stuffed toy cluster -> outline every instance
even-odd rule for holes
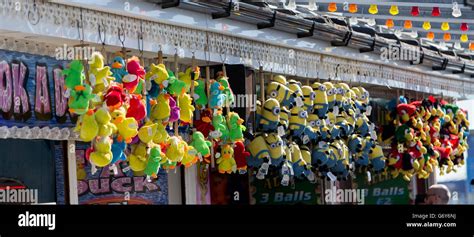
[[[244,121],[239,114],[230,110],[229,105],[234,102],[234,95],[228,81],[228,79],[222,72],[218,72],[217,79],[210,81],[210,89],[209,97],[206,96],[203,79],[199,79],[195,92],[196,103],[199,111],[194,124],[196,131],[193,135],[193,143],[196,139],[195,136],[199,136],[203,157],[203,162],[207,163],[211,163],[211,153],[213,154],[217,165],[218,172],[223,174],[225,173],[229,174],[234,173],[245,174],[247,171],[247,159],[251,154],[246,151],[244,133],[247,128],[243,125]]]
[[[191,83],[194,83],[196,94],[194,104],[200,107],[207,106],[206,88],[202,80],[198,80],[200,73],[198,67],[189,68],[184,72],[180,72],[177,77],[162,64],[151,64],[146,71],[137,57],[133,57],[126,60],[120,56],[115,57],[111,66],[105,66],[103,56],[96,51],[88,62],[88,75],[86,75],[83,63],[77,60],[71,62],[68,68],[64,69],[66,92],[70,112],[79,116],[75,129],[82,141],[92,143],[85,155],[94,168],[108,166],[115,171],[120,162],[124,162],[135,173],[146,175],[148,180],[156,176],[161,168],[168,170],[181,165],[188,167],[209,156],[210,143],[201,132],[195,131],[192,135],[191,143],[187,141],[175,131],[171,133],[177,127],[182,131],[189,132],[190,125],[194,118],[194,111],[193,98],[190,94]],[[241,120],[235,115],[229,115],[229,126],[233,128],[241,124]],[[228,139],[238,140],[240,136],[233,133],[227,133]],[[219,88],[219,92],[226,93]],[[177,122],[178,126],[173,126]]]
[[[234,97],[227,78],[221,72],[216,80],[211,80],[207,88],[204,80],[200,78],[200,67],[191,67],[176,75],[162,64],[152,64],[145,70],[138,58],[133,57],[126,60],[119,55],[114,58],[111,66],[105,66],[103,56],[96,51],[88,62],[89,70],[87,76],[83,63],[77,60],[71,62],[63,72],[65,76],[66,94],[69,98],[68,103],[70,112],[79,116],[75,130],[82,141],[92,143],[85,155],[94,168],[108,166],[115,171],[125,163],[134,173],[146,175],[148,181],[156,177],[161,168],[169,170],[181,165],[189,167],[198,162],[210,163],[213,152],[220,173],[246,172],[246,159],[250,154],[245,150],[243,132],[245,128],[239,114],[229,111],[224,115],[223,108],[234,102]],[[190,94],[194,86],[194,95]],[[177,127],[180,132],[174,131]]]
[[[439,167],[441,175],[455,171],[455,166],[459,166],[464,164],[464,154],[468,147],[467,139],[469,132],[469,122],[467,119],[467,113],[454,104],[450,104],[443,100],[435,99],[432,95],[429,98],[409,103],[403,96],[398,99],[398,103],[392,102],[389,108],[392,112],[387,115],[390,124],[382,127],[381,135],[380,139],[392,144],[392,149],[389,156],[387,170],[395,177],[402,175],[407,182],[415,175],[419,178],[427,179],[433,171],[435,167]]]
[[[350,87],[346,83],[314,82],[311,86],[302,84],[294,80],[288,80],[280,75],[275,77],[265,86],[266,100],[257,102],[257,114],[256,119],[257,131],[247,147],[251,154],[248,162],[249,166],[257,168],[257,178],[263,179],[271,166],[281,169],[282,178],[281,185],[288,185],[293,178],[306,178],[313,182],[316,176],[325,177],[331,180],[345,180],[350,173],[366,171],[374,173],[381,173],[385,167],[385,159],[382,148],[378,145],[374,124],[369,121],[368,116],[371,112],[371,106],[369,106],[369,93],[362,87]]]

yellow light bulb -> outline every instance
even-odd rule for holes
[[[424,30],[430,30],[431,29],[431,25],[429,21],[425,21],[422,26]]]
[[[448,22],[443,22],[441,26],[441,28],[443,31],[447,31],[451,28],[450,27]]]
[[[467,34],[462,34],[460,37],[460,41],[463,42],[467,42],[469,40]]]
[[[368,12],[371,14],[376,14],[378,13],[378,9],[377,5],[373,4],[369,6]]]
[[[396,5],[392,5],[390,8],[389,13],[392,15],[398,15],[399,13],[398,6]]]

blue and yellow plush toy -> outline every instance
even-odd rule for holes
[[[226,96],[223,92],[224,90],[224,86],[222,86],[219,82],[215,81],[212,84],[211,82],[210,91],[210,104],[211,108],[218,109],[222,108],[225,104]]]
[[[126,69],[126,64],[124,58],[120,56],[115,56],[117,57],[114,57],[111,67],[112,76],[114,77],[116,82],[121,83],[124,76],[128,74],[127,70]]]
[[[318,82],[314,82],[312,85],[312,88],[315,94],[315,99],[313,105],[313,113],[317,114],[319,118],[325,118],[326,115],[328,111],[329,106],[328,103],[328,98],[326,92],[326,86]]]
[[[257,116],[257,122],[262,131],[272,131],[276,130],[280,121],[280,107],[279,103],[276,99],[270,98],[264,102],[262,107],[261,108],[261,114]]]
[[[304,106],[307,112],[309,113],[313,113],[313,110],[314,102],[316,99],[316,94],[310,86],[302,86],[301,89],[303,94],[304,100]]]
[[[280,104],[280,106],[284,106],[289,108],[293,106],[294,106],[295,101],[295,97],[292,96],[292,95],[294,91],[293,91],[286,86],[274,81],[268,84],[266,88],[266,93],[267,97],[276,99]]]
[[[333,84],[334,83],[328,82],[323,82],[325,83],[321,83],[326,87],[326,93],[328,105],[329,110],[332,110],[333,108],[336,104],[336,89]]]
[[[265,139],[266,145],[267,143],[268,150],[270,154],[270,158],[272,159],[271,163],[275,166],[279,166],[284,159],[285,152],[284,149],[284,143],[281,137],[279,136],[275,133],[270,133]]]
[[[253,167],[260,167],[264,161],[265,160],[269,160],[270,158],[270,152],[265,139],[266,134],[257,134],[247,147],[251,155],[248,159],[248,166]]]
[[[291,109],[291,115],[289,121],[289,125],[290,133],[294,139],[295,138],[301,139],[304,131],[305,131],[307,125],[306,124],[306,119],[308,118],[308,114],[306,110],[302,107],[298,107],[296,106]]]

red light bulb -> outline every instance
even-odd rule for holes
[[[463,31],[468,31],[468,24],[466,23],[462,23],[460,27],[460,30]]]
[[[432,12],[432,16],[437,17],[441,15],[440,10],[440,8],[438,7],[433,7]]]
[[[413,6],[411,10],[411,15],[414,16],[419,16],[420,12],[419,11],[419,7],[417,6]]]

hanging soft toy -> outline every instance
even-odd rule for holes
[[[287,155],[287,160],[290,160],[292,165],[293,172],[295,177],[300,178],[302,178],[303,174],[306,169],[307,164],[308,165],[307,161],[304,160],[302,153],[299,146],[295,143],[293,142],[288,145],[288,149],[285,152],[291,153]],[[288,159],[288,158],[292,158],[290,159]],[[311,160],[308,161],[311,162]]]
[[[85,142],[89,142],[93,140],[98,134],[99,130],[99,128],[98,124],[96,120],[94,111],[91,109],[85,114],[81,116],[81,121],[78,121],[78,123],[81,123],[80,128],[80,133],[79,133],[81,140]]]
[[[174,73],[172,71],[168,71],[169,77],[168,79],[169,83],[167,89],[170,94],[174,96],[178,96],[184,93],[185,93],[185,89],[186,85],[185,82],[175,77]]]
[[[171,164],[168,169],[174,169],[178,162],[181,162],[184,156],[185,150],[184,151],[185,146],[184,142],[181,138],[176,136],[173,136],[169,138],[169,145],[166,150],[166,156],[171,163]]]
[[[107,91],[104,96],[104,100],[106,104],[110,111],[112,111],[119,108],[124,104],[126,100],[126,96],[123,90],[122,85],[123,84],[112,84]]]
[[[182,80],[185,84],[185,92],[187,93],[190,91],[191,85],[193,82],[195,87],[198,85],[197,79],[198,81],[200,74],[200,68],[198,67],[190,67],[186,69],[185,72],[179,72],[178,75],[181,81]]]
[[[221,114],[217,114],[213,116],[212,120],[212,124],[215,129],[218,133],[216,133],[214,137],[216,138],[220,138],[220,140],[226,142],[229,137],[229,132],[226,121],[223,115]]]
[[[99,52],[95,52],[91,54],[91,58],[88,63],[89,65],[89,78],[90,84],[94,87],[93,92],[97,94],[97,93],[102,92],[107,88],[114,79],[115,78],[111,77],[112,73],[109,66],[104,66],[104,59],[101,53]]]
[[[332,111],[334,107],[336,104],[336,92],[337,94],[336,88],[335,88],[333,83],[331,82],[323,82],[325,83],[321,83],[326,87],[326,95],[328,103],[328,109]]]
[[[234,158],[236,162],[236,167],[239,174],[245,174],[247,171],[247,159],[250,155],[250,153],[249,152],[245,150],[245,147],[243,143],[244,142],[238,141],[236,142],[235,142],[233,147],[234,153]]]
[[[219,109],[223,106],[226,99],[226,97],[223,93],[224,88],[219,82],[215,81],[216,82],[211,83],[210,90],[210,104],[211,108]]]
[[[156,144],[163,144],[168,143],[169,137],[170,137],[167,131],[166,132],[166,127],[161,123],[155,123],[157,126],[157,130],[155,135],[153,138],[153,142]]]
[[[154,120],[163,121],[168,121],[170,116],[171,111],[170,104],[170,95],[168,94],[159,94],[156,100],[157,101],[151,101],[151,105],[152,103],[150,118]]]
[[[223,92],[224,96],[225,95],[228,102],[230,104],[234,103],[234,95],[228,81],[228,77],[225,77],[222,72],[219,72],[218,75],[217,82],[218,82],[224,87]]]
[[[90,101],[95,97],[92,93],[92,88],[87,84],[82,85],[84,86],[77,86],[70,92],[70,96],[68,102],[69,111],[72,113],[80,115],[85,114],[88,110],[90,105]]]
[[[210,132],[215,130],[214,129],[214,128],[211,122],[212,122],[212,113],[209,108],[205,110],[201,111],[199,120],[194,120],[193,124],[197,131],[201,132],[206,137],[208,137]]]
[[[112,76],[114,77],[117,82],[121,83],[124,76],[128,74],[127,70],[126,72],[126,66],[125,61],[122,56],[118,56],[114,57],[111,67]]]
[[[233,156],[235,154],[231,145],[226,144],[222,146],[221,151],[221,156],[215,161],[218,165],[218,171],[223,174],[226,173],[230,174],[236,171],[236,162]]]
[[[157,177],[161,165],[162,155],[161,147],[158,145],[154,145],[150,150],[150,152],[144,172],[147,176],[147,180],[149,180],[149,177]]]
[[[278,125],[278,129],[282,129],[285,131],[282,137],[285,137],[289,135],[290,131],[288,128],[289,128],[289,119],[291,115],[290,111],[285,107],[281,107],[280,110],[280,119]]]
[[[184,142],[185,143],[183,143],[185,147],[184,150],[185,151],[182,161],[181,159],[181,164],[185,166],[185,168],[188,168],[196,163],[199,159],[197,150],[192,146],[189,145]]]
[[[280,120],[280,108],[279,103],[276,99],[270,98],[266,100],[261,108],[261,111],[259,116],[257,116],[257,122],[262,131],[272,131],[276,130]]]
[[[246,127],[241,124],[245,121],[244,120],[240,118],[239,114],[234,112],[230,112],[227,116],[227,120],[229,132],[229,137],[232,142],[241,141],[243,141],[244,137],[243,136],[243,131],[245,131]]]
[[[350,111],[348,112],[343,111],[341,114],[337,115],[336,120],[336,125],[339,126],[340,130],[340,135],[342,138],[346,138],[352,134],[354,132],[355,124],[353,112],[352,110],[348,110]]]
[[[140,121],[143,120],[146,116],[146,110],[145,103],[142,99],[141,95],[133,94],[130,97],[129,102],[129,106],[127,112],[126,117],[131,117],[135,119],[136,121]]]
[[[301,89],[303,94],[304,100],[304,105],[305,109],[308,113],[312,113],[313,111],[313,104],[316,99],[316,94],[310,86],[302,86]]]
[[[291,115],[289,120],[289,124],[290,134],[296,139],[301,139],[303,133],[306,128],[306,119],[308,118],[308,114],[306,110],[305,111],[303,107],[298,107],[296,106],[291,109]]]
[[[410,104],[398,104],[396,107],[397,112],[398,116],[398,121],[399,119],[400,123],[405,123],[409,121],[415,113],[416,112],[416,108],[414,105]]]
[[[81,88],[83,86],[85,78],[84,71],[84,67],[81,61],[79,60],[74,60],[70,63],[68,68],[63,70],[62,73],[64,74],[65,78],[65,89],[69,92],[65,93],[69,95],[72,90],[77,90]],[[80,88],[75,88],[79,86]]]
[[[132,144],[131,148],[132,148],[131,153],[128,157],[129,161],[129,166],[133,172],[141,172],[145,170],[147,165],[147,152],[148,148],[146,144],[141,142],[137,143],[139,144]]]
[[[134,93],[137,88],[139,88],[138,89],[137,93],[141,93],[141,88],[146,73],[144,69],[140,64],[140,60],[135,56],[131,57],[133,58],[128,59],[127,65],[126,67],[129,74],[129,75],[133,75],[136,77],[129,77],[125,76],[122,80],[123,85],[125,89],[127,89],[130,93]],[[127,78],[127,80],[124,79]]]
[[[337,180],[347,180],[347,178],[349,174],[349,152],[348,148],[342,140],[338,140],[334,143],[337,143],[336,147],[341,150],[339,150],[337,158],[336,163],[330,170],[332,174],[336,176]]]
[[[122,106],[121,108],[114,110],[111,114],[113,121],[113,122],[116,126],[118,130],[119,135],[118,140],[121,141],[125,139],[126,143],[130,143],[133,137],[137,135],[138,133],[138,126],[137,121],[133,118],[129,118],[125,117],[125,110]]]
[[[198,154],[199,155],[203,158],[204,162],[209,163],[210,163],[210,150],[212,143],[209,141],[207,141],[202,133],[198,131],[197,131],[193,133],[192,138],[192,142],[189,144],[192,146],[197,150]]]
[[[291,90],[286,86],[277,82],[271,82],[267,85],[266,90],[266,94],[269,98],[273,98],[277,100],[280,104],[280,106],[283,106],[290,107],[294,106],[295,100],[295,98],[291,95],[295,92]]]
[[[285,152],[284,149],[284,145],[283,141],[280,136],[279,136],[275,133],[271,133],[266,136],[265,141],[267,145],[271,160],[271,164],[274,166],[279,166],[284,159]]]
[[[170,123],[178,121],[180,118],[180,109],[177,105],[176,100],[171,96],[169,97],[169,101],[170,111],[169,120],[168,120]]]
[[[273,78],[271,80],[275,82],[277,82],[283,85],[287,85],[288,84],[285,76],[281,75],[275,75],[277,76],[273,76]]]
[[[384,155],[382,147],[380,145],[376,145],[373,149],[372,147],[369,154],[369,158],[370,162],[369,166],[372,172],[373,172],[376,174],[383,172],[385,168],[386,159]]]
[[[307,135],[309,139],[313,141],[317,141],[321,135],[320,131],[319,133],[320,126],[320,122],[319,117],[315,114],[309,114],[308,117],[307,121],[307,125],[304,132],[303,137]]]
[[[103,167],[111,163],[112,159],[112,144],[113,140],[109,137],[97,137],[94,143],[93,148],[94,146],[93,152],[90,153],[89,158],[90,162],[94,165],[98,167]]]
[[[270,154],[269,149],[265,140],[265,135],[263,134],[259,134],[254,137],[254,138],[249,144],[247,147],[251,155],[248,160],[248,165],[251,167],[260,167],[264,161],[268,162],[270,159]]]
[[[141,142],[146,143],[147,143],[151,142],[156,135],[158,128],[158,123],[146,122],[138,131],[138,136]]]
[[[326,123],[329,130],[329,134],[330,139],[339,139],[340,137],[340,127],[335,123],[337,122],[335,114],[332,112],[328,112],[326,116]]]
[[[452,151],[452,148],[450,147],[434,147],[434,148],[439,154],[439,158],[438,162],[440,167],[440,175],[444,175],[446,173],[444,172],[449,173],[453,170],[454,164],[450,158],[450,155]]]
[[[127,146],[125,142],[119,142],[118,140],[114,139],[111,147],[112,155],[112,159],[111,163],[114,164],[119,161],[123,161],[127,160],[127,157],[124,151],[125,151],[126,147]]]
[[[192,104],[192,100],[188,93],[180,95],[178,99],[180,111],[180,116],[179,116],[181,121],[186,124],[191,123],[193,117],[193,113],[195,109],[195,108]]]
[[[312,85],[312,88],[315,94],[315,99],[313,105],[313,113],[317,114],[319,118],[325,118],[326,115],[328,111],[329,106],[328,103],[328,99],[326,90],[326,86],[318,82],[314,82]]]
[[[206,90],[205,81],[202,79],[198,79],[197,82],[198,83],[196,87],[195,88],[193,97],[195,101],[195,104],[201,108],[205,107],[208,103],[208,99],[206,94]]]
[[[150,70],[146,73],[146,77],[145,75],[146,80],[152,80],[162,89],[168,86],[168,81],[169,75],[167,70],[164,64],[160,64],[156,65],[152,63],[151,67],[150,65]]]
[[[95,114],[95,118],[99,126],[99,130],[98,135],[102,137],[106,137],[110,136],[114,133],[115,133],[117,129],[115,125],[116,124],[111,123],[111,118],[110,113],[103,107],[96,110]]]

